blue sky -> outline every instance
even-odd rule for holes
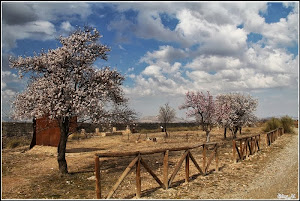
[[[256,113],[257,117],[264,117],[288,115],[294,117],[298,117],[298,82],[299,78],[298,57],[299,19],[298,2],[121,2],[1,2],[2,16],[2,66],[2,117],[5,121],[11,112],[10,103],[16,94],[26,87],[27,79],[19,80],[16,71],[9,68],[8,61],[9,55],[18,56],[32,56],[34,52],[56,48],[60,46],[56,38],[60,35],[66,36],[78,26],[90,25],[97,28],[103,36],[100,42],[109,46],[111,50],[107,61],[99,60],[95,62],[95,68],[110,66],[119,70],[126,78],[123,88],[130,101],[130,106],[136,110],[141,116],[153,116],[158,114],[159,107],[168,102],[170,106],[176,109],[177,116],[185,118],[185,111],[178,110],[178,106],[184,102],[184,94],[188,91],[209,91],[214,95],[231,92],[238,92],[249,94],[258,99],[259,103]]]

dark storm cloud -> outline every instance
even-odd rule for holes
[[[9,58],[11,54],[3,53],[2,56],[2,64],[1,65],[2,71],[8,71],[12,69],[9,67]]]
[[[24,24],[28,22],[34,21],[38,19],[38,17],[34,12],[34,10],[30,4],[24,4],[17,2],[19,3],[3,3],[2,8],[2,14],[3,20],[6,24],[11,25],[20,25]]]

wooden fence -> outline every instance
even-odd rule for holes
[[[266,134],[266,142],[267,146],[270,146],[276,139],[282,135],[283,135],[284,131],[284,129],[282,128],[278,128],[276,129],[271,131]]]
[[[259,133],[258,135],[244,137],[233,139],[233,160],[235,164],[237,161],[241,161],[260,150],[260,142],[261,138]],[[239,143],[239,148],[238,146]],[[238,155],[238,159],[237,157]]]
[[[163,149],[158,149],[146,151],[129,152],[101,153],[95,154],[96,189],[97,200],[102,198],[101,190],[100,159],[102,157],[115,157],[136,156],[129,164],[112,188],[106,197],[108,199],[112,197],[112,196],[133,167],[136,166],[136,198],[141,198],[141,167],[142,165],[145,169],[163,189],[168,189],[171,185],[175,177],[183,163],[185,160],[185,182],[189,182],[190,174],[189,167],[191,160],[201,175],[207,175],[210,166],[214,158],[215,160],[215,171],[219,171],[219,158],[218,149],[222,143],[215,143],[196,144],[191,146]],[[261,133],[256,135],[237,138],[232,140],[233,150],[233,162],[241,161],[261,150]],[[144,155],[156,154],[154,153],[163,153],[163,178],[162,180],[151,170],[149,166],[142,157]],[[176,165],[170,177],[169,176],[169,153],[172,151],[184,151]],[[271,131],[266,134],[266,145],[270,146],[277,138],[283,134],[283,128],[278,128],[278,129]],[[202,148],[202,169],[190,151],[197,148]],[[207,154],[208,150],[212,150],[211,155]]]
[[[119,152],[111,153],[103,153],[95,154],[95,161],[96,183],[96,189],[97,199],[102,199],[101,188],[100,161],[100,157],[114,157],[135,156],[121,175],[106,197],[108,200],[112,196],[127,175],[134,166],[136,167],[136,198],[141,198],[141,166],[143,166],[146,170],[163,189],[168,189],[171,185],[175,177],[183,163],[185,160],[185,182],[189,182],[190,172],[189,173],[190,159],[191,160],[201,175],[207,175],[209,171],[209,168],[214,158],[215,160],[215,171],[219,171],[218,155],[218,151],[219,143],[206,143],[204,144],[197,144],[192,146],[175,148],[162,149],[158,149],[147,151],[129,152],[123,153]],[[159,178],[150,168],[148,164],[143,160],[142,156],[145,155],[155,154],[156,153],[163,153],[163,178],[161,181]],[[185,151],[181,157],[175,167],[170,177],[169,177],[169,153],[172,151]],[[191,150],[197,148],[202,148],[202,169],[192,154]],[[208,154],[208,150],[212,151],[210,155]]]

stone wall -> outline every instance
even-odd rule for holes
[[[30,122],[24,123],[26,122],[2,122],[2,137],[27,137],[31,138],[33,130],[32,123]],[[77,127],[77,132],[80,132],[82,128],[83,130],[84,128],[87,133],[94,133],[96,128],[99,128],[99,131],[102,132],[102,130],[101,126],[95,124],[87,123],[82,123],[78,122]],[[135,127],[137,131],[144,129],[150,130],[153,129],[159,129],[162,124],[158,123],[137,123]],[[169,128],[180,127],[192,127],[197,125],[194,123],[171,123],[167,125]],[[116,125],[117,130],[124,130],[126,129],[126,125],[122,124],[117,124],[119,125]]]
[[[33,126],[31,122],[2,122],[2,137],[26,137],[31,138],[32,136],[33,130]]]

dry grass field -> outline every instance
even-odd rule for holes
[[[29,145],[12,149],[6,148],[2,150],[2,199],[96,199],[95,187],[94,158],[95,153],[137,151],[182,146],[205,142],[205,134],[201,131],[174,131],[169,138],[164,139],[164,133],[131,134],[129,140],[127,135],[119,136],[96,136],[86,139],[68,141],[66,157],[69,171],[69,175],[59,175],[56,157],[57,147],[35,146],[32,150],[28,149]],[[227,140],[223,140],[223,129],[214,129],[211,134],[211,142],[226,142],[219,148],[219,172],[212,172],[205,176],[199,175],[195,167],[190,164],[190,183],[184,183],[184,165],[175,178],[172,186],[167,190],[162,189],[148,173],[142,168],[142,191],[141,198],[146,199],[277,199],[278,193],[290,196],[294,194],[298,199],[298,130],[293,134],[285,134],[276,140],[271,146],[267,148],[264,140],[262,140],[261,151],[241,162],[234,164],[232,160],[232,142],[229,135]],[[121,158],[101,158],[101,180],[102,194],[105,196],[134,157],[123,157]],[[135,197],[135,169],[134,167],[124,181],[114,194],[113,198],[129,199]],[[152,154],[143,158],[159,177],[162,177],[162,168],[163,158],[162,154]],[[170,173],[184,151],[170,152],[169,161]],[[243,128],[243,136],[263,133],[261,127]],[[192,151],[195,158],[201,162],[201,153],[200,148]],[[147,137],[156,137],[157,142],[146,140]],[[261,139],[265,139],[264,133]]]

